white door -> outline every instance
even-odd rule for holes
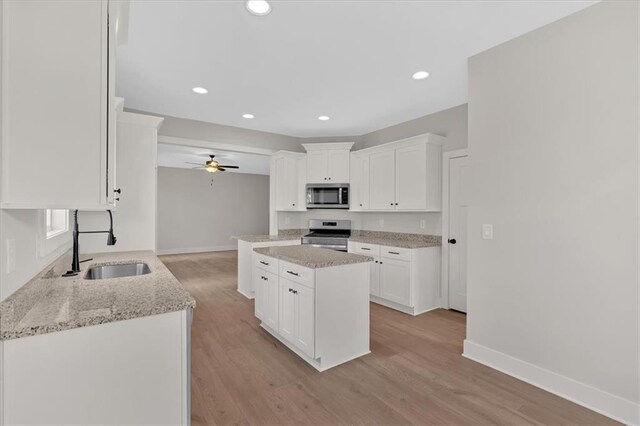
[[[376,258],[372,264],[371,262],[370,273],[370,294],[376,296],[380,296],[380,258]]]
[[[396,149],[395,154],[396,175],[395,186],[395,197],[396,209],[401,210],[425,210],[427,206],[427,175],[426,144],[422,143]]]
[[[387,150],[389,151],[378,152],[370,155],[369,160],[369,179],[370,185],[369,192],[370,194],[369,199],[370,209],[377,210],[395,210],[395,150]]]
[[[411,300],[410,263],[406,261],[402,261],[393,259],[380,258],[380,297],[406,306],[411,306]]]
[[[307,153],[307,183],[328,183],[327,168],[327,154],[326,150],[312,150]]]
[[[467,312],[467,238],[467,207],[464,192],[468,167],[467,164],[468,156],[449,159],[449,242],[448,246],[449,254],[448,274],[449,280],[449,308],[463,312]]]
[[[278,317],[279,313],[278,309],[279,301],[279,293],[278,278],[275,274],[267,273],[262,275],[266,278],[261,285],[263,290],[264,300],[262,305],[263,315],[262,319],[268,326],[274,330],[278,330]]]
[[[351,171],[350,192],[350,210],[365,210],[369,208],[369,155],[353,155],[351,159],[351,163],[350,167]]]
[[[310,357],[314,358],[315,328],[315,316],[314,309],[315,305],[314,301],[315,297],[314,290],[298,284],[293,287],[294,291],[296,310],[295,320],[296,324],[295,331],[295,345]]]
[[[327,155],[327,171],[328,181],[331,183],[349,183],[350,159],[350,152],[346,150],[328,150]]]
[[[279,313],[278,330],[279,334],[289,341],[295,344],[295,304],[296,300],[293,291],[296,284],[284,278],[279,278]]]
[[[265,313],[266,295],[266,288],[265,281],[266,275],[263,270],[262,270],[254,266],[252,276],[254,292],[255,296],[254,307],[255,316],[261,320],[265,322],[265,318],[264,311]]]

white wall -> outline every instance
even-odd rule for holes
[[[206,251],[235,249],[237,245],[231,236],[253,234],[268,234],[269,206],[269,176],[221,172],[213,174],[200,170],[158,167],[158,253],[167,253]]]
[[[638,2],[607,1],[596,5],[469,59],[469,117],[470,187],[468,274],[468,330],[465,354],[627,422],[638,422],[638,161]],[[494,224],[494,240],[481,240],[481,224]]]
[[[155,250],[156,242],[155,220],[156,214],[156,178],[157,130],[162,122],[161,118],[126,112],[119,112],[117,126],[116,173],[116,183],[122,192],[116,209],[113,213],[114,221],[114,235],[118,238],[115,246],[106,246],[107,234],[80,234],[80,253],[116,252],[142,250]],[[79,212],[80,231],[108,229],[109,220],[106,212]]]

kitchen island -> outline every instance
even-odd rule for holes
[[[259,248],[254,249],[253,282],[255,293],[255,316],[261,320],[261,327],[320,372],[369,353],[369,286],[371,257],[302,245]]]

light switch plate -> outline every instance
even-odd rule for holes
[[[290,223],[290,218],[289,216],[285,216],[285,225],[291,224]]]
[[[420,227],[421,229],[425,229],[426,227],[426,222],[423,218],[421,221],[420,219]]]
[[[382,218],[380,219],[379,220],[379,227],[382,228],[384,227],[384,219]]]
[[[491,224],[483,224],[482,227],[482,238],[488,240],[492,240],[493,238],[493,225]]]
[[[15,239],[6,239],[6,251],[7,255],[6,264],[7,274],[11,273],[16,267],[16,248]]]

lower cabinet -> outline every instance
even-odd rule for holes
[[[415,315],[440,307],[440,246],[410,249],[349,241],[348,250],[351,253],[366,255],[374,257],[374,262],[370,264],[370,291],[371,301],[378,303],[409,314]]]
[[[314,315],[314,290],[284,278],[280,278],[279,292],[280,300],[280,310],[278,331],[282,336],[310,357],[314,357],[314,328],[315,324]]]
[[[380,258],[379,265],[379,294],[382,298],[404,305],[412,307],[411,275],[410,262],[392,259]]]
[[[279,320],[278,315],[278,307],[279,303],[278,296],[278,277],[271,273],[255,267],[253,279],[255,283],[255,316],[262,320],[271,328],[278,329]]]

